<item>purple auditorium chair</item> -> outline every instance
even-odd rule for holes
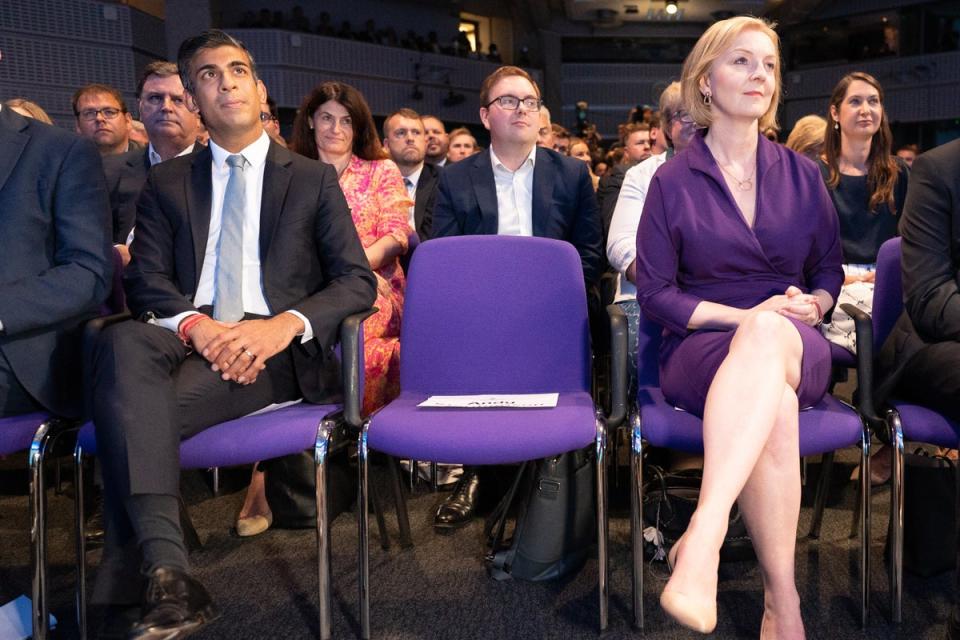
[[[903,310],[901,259],[901,238],[893,238],[883,243],[878,254],[872,316],[848,305],[844,308],[855,319],[858,345],[858,406],[866,421],[873,426],[882,439],[891,443],[892,460],[890,570],[892,621],[899,624],[902,620],[902,597],[904,498],[903,457],[905,440],[955,448],[960,444],[960,425],[932,409],[893,398],[887,399],[885,407],[879,407],[875,399],[873,374],[875,358]]]
[[[637,395],[630,404],[627,399],[627,338],[626,317],[616,304],[607,307],[611,322],[613,372],[612,377],[612,410],[608,423],[611,429],[628,419],[631,432],[631,523],[633,566],[633,593],[634,627],[643,630],[644,620],[643,595],[643,539],[641,522],[643,498],[642,458],[646,444],[693,453],[703,453],[702,420],[692,414],[678,410],[666,400],[660,388],[658,354],[663,328],[641,315],[638,329],[637,380]],[[799,454],[803,456],[829,453],[841,448],[857,445],[861,447],[861,486],[868,482],[870,432],[855,410],[828,394],[814,407],[801,411],[799,417]],[[866,626],[869,603],[869,498],[869,483],[860,495],[861,577],[861,625]],[[818,495],[826,490],[826,474],[822,472],[818,488]],[[823,499],[818,496],[816,502],[822,510]]]
[[[586,297],[580,258],[571,244],[551,239],[503,236],[468,236],[429,240],[419,247],[411,265],[405,301],[400,369],[401,395],[367,420],[358,447],[360,480],[359,511],[361,634],[370,638],[368,532],[366,515],[368,452],[369,448],[391,456],[443,463],[481,464],[507,464],[553,456],[588,446],[595,446],[600,629],[607,627],[607,537],[605,459],[606,439],[605,423],[590,394],[590,349]],[[418,404],[435,395],[518,394],[558,392],[558,406],[550,409],[489,409],[421,408]]]
[[[344,394],[343,405],[320,405],[299,403],[253,414],[213,426],[182,442],[180,448],[181,469],[202,469],[249,464],[313,449],[316,474],[319,627],[321,638],[330,638],[332,622],[332,595],[330,565],[330,538],[326,494],[326,462],[334,443],[344,444],[353,440],[345,432],[358,430],[362,420],[360,412],[362,393],[363,356],[362,321],[374,311],[370,310],[345,318],[340,327],[340,341]],[[94,425],[88,422],[80,429],[74,454],[75,484],[77,488],[76,513],[76,543],[78,570],[76,601],[78,622],[82,638],[86,638],[86,573],[83,507],[83,456],[97,454]],[[96,332],[101,328],[92,323],[88,331]],[[401,529],[401,537],[410,535]],[[387,538],[381,527],[381,538]]]

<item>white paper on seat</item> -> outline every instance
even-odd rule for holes
[[[542,394],[495,394],[452,396],[432,396],[420,403],[418,407],[431,408],[553,408],[557,406],[559,393],[544,393]]]
[[[32,611],[31,600],[26,595],[22,595],[0,607],[0,640],[23,640],[32,636]],[[55,628],[57,622],[54,616],[50,614],[50,629]]]

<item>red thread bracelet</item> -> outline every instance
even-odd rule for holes
[[[178,336],[185,345],[190,346],[190,340],[187,332],[194,326],[206,318],[206,316],[200,313],[196,313],[185,319],[181,322],[178,331]]]
[[[824,319],[824,315],[822,309],[818,300],[815,297],[812,302],[816,309],[818,314],[818,318],[817,323],[813,326],[818,327],[822,325]]]

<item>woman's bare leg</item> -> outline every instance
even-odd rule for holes
[[[267,501],[265,491],[265,472],[256,470],[258,466],[254,465],[250,483],[238,519],[246,518],[256,516],[266,516],[272,512]]]

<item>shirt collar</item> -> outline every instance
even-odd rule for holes
[[[518,171],[529,165],[530,169],[535,167],[537,151],[537,145],[534,145],[527,157],[518,169]],[[491,162],[494,168],[512,173],[514,172],[505,167],[495,153],[491,144],[490,150]]]
[[[261,136],[255,141],[240,151],[236,155],[242,155],[252,168],[258,168],[265,163],[267,154],[270,146],[270,139],[266,132],[262,132]],[[220,169],[226,170],[226,161],[227,157],[233,154],[218,146],[211,137],[209,147],[212,154],[214,166]]]
[[[421,163],[418,169],[407,176],[403,179],[410,181],[413,185],[415,189],[418,185],[419,179],[422,173],[424,165],[425,164]]]
[[[154,147],[151,142],[148,147],[148,156],[151,166],[162,162],[161,156],[156,152]],[[191,143],[174,157],[184,156],[192,153],[196,143]]]

